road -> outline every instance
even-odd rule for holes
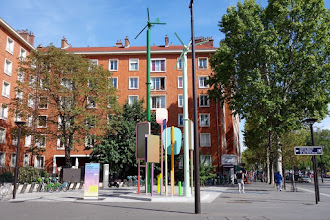
[[[320,196],[320,200],[322,200],[322,197],[330,197],[330,178],[323,178],[323,184],[321,178],[319,178],[319,184]],[[314,193],[314,181],[310,182],[312,183],[296,183],[298,190],[305,190],[303,191]],[[290,184],[287,186],[290,187]]]
[[[281,192],[277,192],[274,186],[265,183],[255,182],[245,185],[245,194],[238,194],[237,185],[230,187],[202,187],[202,191],[212,194],[218,193],[219,196],[214,199],[211,203],[201,203],[202,214],[198,215],[194,214],[194,203],[189,203],[179,202],[171,203],[147,202],[143,201],[135,202],[131,200],[126,200],[130,202],[114,202],[88,201],[75,198],[75,194],[57,193],[49,194],[49,200],[42,198],[35,197],[29,200],[21,200],[0,202],[0,220],[22,219],[27,220],[44,219],[49,220],[58,219],[87,220],[110,219],[141,219],[145,220],[150,219],[169,219],[173,220],[178,219],[182,220],[187,219],[192,220],[196,219],[221,220],[236,220],[240,219],[249,220],[260,220],[297,219],[301,220],[320,219],[329,220],[330,197],[321,195],[321,200],[319,204],[315,204],[313,191],[309,192],[313,188],[313,184],[298,184],[298,188],[304,189],[297,192],[291,192],[290,187]],[[327,181],[320,189],[321,193],[328,194],[329,186]],[[108,194],[103,196],[114,197],[119,192],[114,189],[109,189]],[[62,196],[62,201],[51,200],[55,195]],[[69,199],[73,200],[68,202]]]

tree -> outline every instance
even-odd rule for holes
[[[103,164],[109,164],[110,170],[110,174],[120,174],[124,176],[129,175],[136,175],[137,159],[136,161],[135,151],[136,129],[136,124],[140,122],[146,121],[146,112],[143,106],[143,100],[138,102],[136,101],[131,105],[126,102],[122,108],[121,112],[115,115],[111,115],[112,119],[107,126],[110,128],[97,146],[93,148],[93,152],[91,153],[91,157],[92,161],[98,161]],[[158,134],[160,129],[159,125],[155,122],[155,114],[151,114],[151,122],[152,134]]]
[[[107,120],[106,115],[112,113],[116,110],[115,90],[108,79],[111,77],[111,73],[101,66],[94,65],[88,60],[79,55],[68,53],[53,46],[47,47],[32,51],[26,60],[21,60],[18,72],[20,77],[16,90],[18,95],[16,99],[12,100],[12,108],[17,117],[26,119],[27,123],[25,135],[33,135],[32,147],[39,148],[45,143],[46,135],[48,140],[57,140],[59,145],[65,149],[65,160],[66,166],[71,166],[70,155],[71,150],[74,150],[75,143],[80,144],[92,144],[96,137],[102,134],[103,135],[106,128]]]
[[[278,149],[279,138],[283,132],[294,130],[301,126],[301,120],[306,117],[316,117],[322,120],[328,112],[327,105],[330,100],[329,54],[330,48],[329,42],[330,30],[329,10],[325,9],[323,0],[294,0],[290,1],[284,0],[270,0],[268,6],[264,9],[253,0],[248,0],[243,3],[238,2],[237,7],[230,7],[219,23],[220,30],[225,34],[225,38],[220,43],[220,47],[210,61],[214,73],[207,82],[212,86],[209,92],[211,98],[218,99],[223,102],[228,102],[232,110],[243,118],[257,120],[260,127],[268,131],[268,151],[272,148],[273,139]]]

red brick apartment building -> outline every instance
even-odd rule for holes
[[[239,128],[239,118],[232,115],[227,104],[223,106],[209,99],[206,91],[210,88],[204,82],[212,72],[209,62],[210,55],[214,54],[217,48],[213,46],[213,38],[198,37],[195,42],[201,42],[208,38],[209,42],[196,46],[196,63],[199,127],[199,145],[201,159],[207,163],[213,161],[213,165],[217,166],[217,170],[221,168],[221,155],[230,154],[240,155]],[[146,99],[146,46],[131,46],[127,36],[123,43],[119,40],[114,47],[72,47],[64,37],[61,43],[61,49],[71,53],[83,55],[97,65],[101,65],[112,72],[112,81],[117,90],[118,101],[121,105],[127,101],[131,104],[135,100]],[[183,129],[183,122],[182,118],[183,108],[182,69],[180,64],[174,69],[176,63],[184,47],[170,44],[167,35],[163,46],[151,46],[151,109],[168,108],[169,117],[168,126],[175,126]],[[0,43],[0,67],[5,71],[1,73],[2,89],[1,103],[8,103],[9,99],[16,96],[14,89],[17,78],[17,64],[21,51],[25,50],[27,54],[34,47],[28,42],[35,36],[21,32],[15,32],[8,24],[1,20]],[[56,172],[58,167],[64,165],[64,149],[55,141],[45,141],[45,151],[42,156],[36,156],[31,160],[30,155],[21,150],[20,165],[26,166],[31,165],[41,168],[45,168],[50,172]],[[15,127],[14,118],[1,117],[0,122],[1,141],[0,146],[0,166],[9,166],[14,165],[16,148],[10,136],[12,128]],[[75,146],[76,150],[71,152],[72,163],[76,166],[82,166],[87,162],[91,151],[84,150],[84,146]],[[191,53],[188,54],[189,119],[193,118],[191,59]],[[8,60],[12,61],[12,75],[6,74]],[[4,83],[10,83],[10,93],[8,97],[4,96],[7,84]],[[22,141],[21,148],[31,141],[24,137]],[[13,53],[7,52],[12,42],[14,42]],[[6,110],[1,109],[1,113],[5,115]],[[34,164],[29,164],[30,160]]]

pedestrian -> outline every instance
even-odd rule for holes
[[[281,176],[280,171],[277,171],[275,175],[275,182],[277,187],[277,191],[282,191],[282,184],[281,186],[282,180],[282,174]]]
[[[239,193],[245,193],[244,190],[244,182],[245,174],[241,172],[243,171],[241,169],[236,175],[236,177],[238,185],[238,189]]]

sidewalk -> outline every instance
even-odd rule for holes
[[[137,187],[128,187],[110,188],[104,189],[100,187],[99,190],[99,200],[84,200],[84,193],[83,189],[79,190],[69,190],[66,192],[39,192],[27,193],[21,194],[17,192],[15,200],[11,199],[9,201],[33,201],[56,202],[60,201],[73,202],[139,202],[158,202],[160,203],[165,202],[174,203],[178,202],[183,203],[194,203],[194,195],[187,197],[183,196],[183,188],[182,190],[182,194],[180,197],[178,194],[178,186],[175,187],[175,193],[173,197],[169,192],[167,197],[164,195],[160,195],[157,191],[157,186],[155,186],[153,196],[149,193],[146,195],[144,187],[140,187],[140,194],[137,194]],[[212,187],[208,188],[204,187],[201,187],[201,194],[200,192],[201,203],[211,203],[222,193],[226,191],[227,187]]]

